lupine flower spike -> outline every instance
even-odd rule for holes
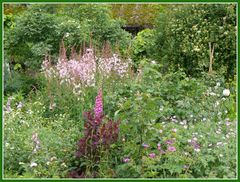
[[[95,118],[95,122],[99,123],[100,120],[99,120],[103,114],[103,102],[102,93],[102,89],[100,89],[97,96],[95,100],[95,106],[94,110]]]

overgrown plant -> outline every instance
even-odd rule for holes
[[[110,149],[110,145],[114,143],[118,140],[119,127],[120,121],[114,122],[113,120],[105,118],[103,111],[103,107],[102,90],[100,89],[96,98],[95,103],[95,107],[93,111],[85,112],[85,117],[86,119],[84,131],[84,135],[78,142],[78,148],[76,153],[76,157],[80,160],[80,167],[73,171],[71,171],[69,175],[72,177],[97,177],[98,166],[97,165],[101,160],[101,156],[102,152]],[[89,165],[84,165],[85,162]]]

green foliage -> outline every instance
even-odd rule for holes
[[[135,36],[132,42],[132,56],[131,56],[136,65],[138,65],[140,60],[144,59],[142,58],[152,57],[152,53],[154,52],[154,47],[152,46],[156,45],[154,43],[155,34],[156,34],[155,30],[147,29],[144,30],[138,33],[136,37]]]
[[[159,55],[159,59],[166,63],[166,67],[170,65],[177,69],[180,65],[187,74],[196,75],[203,71],[207,71],[209,67],[209,42],[213,48],[214,44],[214,59],[213,70],[218,72],[223,67],[227,78],[233,77],[236,64],[236,6],[229,4],[204,4],[200,5],[177,5],[170,7],[173,11],[159,15],[157,28],[158,34],[156,41],[156,46],[158,46]]]
[[[75,145],[80,135],[80,128],[75,125],[66,114],[55,115],[56,120],[52,118],[48,119],[42,117],[45,107],[40,101],[40,99],[36,100],[33,102],[24,102],[22,108],[16,108],[15,102],[18,97],[12,96],[11,102],[13,111],[5,116],[6,121],[4,127],[4,150],[5,162],[4,164],[5,172],[11,171],[13,173],[20,175],[25,175],[29,174],[33,177],[64,177],[67,171],[66,167],[70,165],[74,156],[75,155],[71,152],[75,150]],[[34,153],[34,143],[32,140],[32,136],[34,132],[38,133],[40,144],[40,150],[36,153]],[[37,167],[31,167],[31,163],[37,163]]]
[[[122,52],[128,48],[127,43],[130,39],[130,34],[121,29],[121,22],[110,17],[110,13],[107,7],[96,5],[81,5],[75,6],[72,13],[63,15],[53,14],[53,12],[57,11],[57,7],[49,7],[45,5],[31,5],[22,14],[14,18],[13,22],[14,26],[10,25],[6,15],[5,22],[6,27],[11,27],[5,31],[5,37],[4,35],[6,58],[13,65],[17,63],[21,64],[25,69],[29,68],[34,70],[39,69],[45,54],[49,54],[56,60],[59,50],[59,44],[63,38],[66,43],[68,52],[69,52],[72,46],[83,46],[83,42],[87,42],[85,46],[89,46],[91,36],[93,46],[102,47],[104,42],[108,41],[113,45],[118,46]],[[7,17],[11,18],[10,15]]]
[[[10,71],[10,72],[5,69],[4,78],[4,95],[10,95],[12,94],[20,91],[26,96],[30,91],[35,90],[41,87],[42,85],[42,84],[39,78],[36,76],[29,77],[29,76],[21,72],[15,71]],[[21,65],[15,65],[15,69],[19,69],[19,66]]]

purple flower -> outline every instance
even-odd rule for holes
[[[144,143],[141,145],[145,148],[149,148],[149,145],[145,143]]]
[[[168,149],[167,150],[171,152],[175,152],[176,150],[177,149],[173,146],[168,146]]]
[[[200,149],[200,145],[196,142],[197,140],[198,139],[194,138],[193,139],[188,141],[194,148],[195,149]]]
[[[175,142],[172,140],[167,140],[166,143],[167,145],[171,145]]]
[[[157,145],[157,148],[160,152],[161,148],[161,144],[159,142]]]
[[[155,158],[156,156],[156,154],[154,153],[150,153],[149,156],[151,158]]]
[[[97,96],[95,100],[95,109],[94,107],[95,119],[97,120],[102,116],[103,110],[103,103],[102,94],[102,90],[100,89]]]
[[[230,122],[226,122],[226,126],[228,126],[232,124]]]
[[[127,157],[126,156],[123,160],[124,163],[128,163],[130,160],[131,159]]]

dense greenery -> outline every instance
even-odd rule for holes
[[[205,4],[200,5],[191,5],[175,6],[172,10],[167,13],[163,13],[159,16],[157,28],[157,41],[156,46],[158,47],[160,59],[169,66],[173,66],[176,70],[180,67],[184,69],[186,73],[191,75],[195,74],[196,75],[209,69],[209,60],[210,58],[209,51],[214,49],[213,55],[214,59],[213,70],[221,74],[225,74],[226,78],[233,78],[235,72],[236,62],[236,34],[237,30],[236,21],[236,6],[227,4],[215,4],[211,5]]]
[[[39,5],[5,6],[4,23],[4,136],[4,178],[205,178],[237,178],[237,160],[236,77],[236,5],[231,4],[141,5],[137,6],[139,18],[130,9],[136,5],[60,4],[37,4]],[[134,37],[121,28],[128,24],[150,25]],[[145,20],[140,18],[146,15],[148,7],[152,10]]]

